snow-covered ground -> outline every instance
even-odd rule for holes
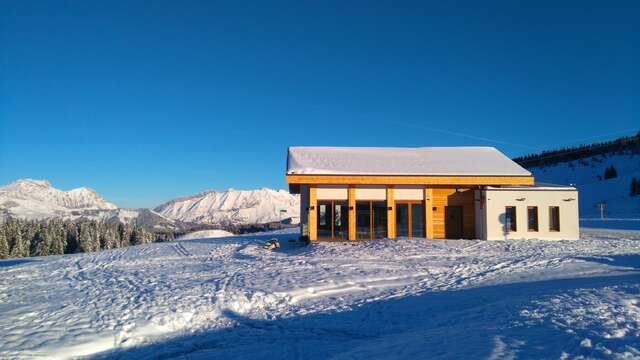
[[[148,359],[163,358],[204,359],[259,358],[263,359],[478,358],[640,358],[640,231],[587,230],[580,241],[435,241],[400,239],[350,243],[315,243],[306,247],[294,241],[296,234],[291,230],[246,236],[158,243],[86,254],[0,261],[0,358],[66,358],[85,355],[110,359]],[[260,245],[276,236],[282,245],[277,251],[266,251]]]
[[[179,237],[177,240],[188,240],[208,238],[214,238],[227,237],[234,236],[234,234],[230,232],[224,230],[216,229],[210,230],[204,230],[188,233]]]

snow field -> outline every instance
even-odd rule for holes
[[[0,261],[0,358],[45,358],[62,359],[97,354],[105,358],[315,358],[427,358],[528,358],[568,357],[625,358],[639,357],[640,232],[587,230],[580,241],[426,241],[417,238],[350,243],[315,243],[305,247],[293,241],[297,236],[295,228],[278,232],[222,238],[157,243],[93,253]],[[267,252],[260,245],[276,236],[282,248]]]

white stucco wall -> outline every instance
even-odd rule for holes
[[[579,236],[578,192],[574,190],[509,190],[485,189],[486,203],[484,209],[479,209],[480,216],[486,216],[486,227],[485,231],[487,240],[516,239],[577,240]],[[505,206],[516,206],[517,231],[505,233]],[[549,231],[549,206],[558,206],[560,210],[560,232]],[[538,232],[533,232],[528,231],[527,206],[538,206]]]

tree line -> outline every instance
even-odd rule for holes
[[[564,147],[556,150],[544,151],[540,153],[526,155],[512,159],[525,168],[549,166],[564,162],[574,161],[592,156],[620,153],[618,154],[629,153],[636,154],[640,153],[640,131],[636,135],[621,137],[617,139],[605,142],[569,147]]]
[[[174,240],[174,234],[170,232],[158,233],[151,232],[140,227],[119,223],[108,223],[91,220],[64,220],[60,219],[30,220],[8,219],[0,222],[0,259],[91,252],[161,241]]]

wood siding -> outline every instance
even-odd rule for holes
[[[313,185],[309,187],[309,197],[308,222],[309,240],[313,241],[317,240],[317,188]]]
[[[390,185],[386,190],[387,217],[387,234],[388,238],[395,239],[396,237],[396,220],[395,211],[394,192],[394,188]]]
[[[424,218],[425,220],[426,234],[426,239],[434,239],[433,212],[433,189],[429,188],[424,188],[424,204],[425,214]]]
[[[434,188],[432,191],[432,203],[434,208],[432,216],[433,218],[432,225],[433,238],[438,239],[442,239],[446,238],[445,227],[445,206],[462,206],[463,216],[463,238],[472,239],[475,237],[475,220],[474,193],[473,189],[462,189],[458,193],[455,188]]]
[[[348,220],[348,240],[356,240],[356,216],[355,209],[356,205],[355,188],[354,186],[348,186],[348,207],[349,211]]]

